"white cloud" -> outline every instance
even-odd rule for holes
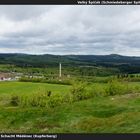
[[[75,6],[38,6],[23,6],[2,6],[1,4],[0,9],[0,53],[4,52],[10,53],[12,52],[40,54],[46,53],[59,54],[105,54],[116,53],[124,55],[135,55],[140,56],[140,43],[139,39],[140,31],[140,16],[139,18],[140,11],[139,6]]]

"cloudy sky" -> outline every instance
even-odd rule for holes
[[[0,5],[0,53],[17,53],[40,54],[98,54],[102,55],[111,54],[117,54],[135,56],[140,56],[140,6],[117,6],[119,5],[111,6],[108,5],[104,6],[103,5],[97,6],[81,6],[77,5],[69,6],[56,6],[42,5],[33,6],[29,5],[15,6],[6,6]]]

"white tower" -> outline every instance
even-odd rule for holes
[[[61,63],[59,63],[59,76],[61,79]]]

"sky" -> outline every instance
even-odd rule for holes
[[[52,5],[0,5],[0,53],[16,53],[39,54],[49,54],[62,55],[73,54],[77,55],[81,54],[86,55],[100,55],[117,54],[131,56],[140,56],[140,6],[129,5],[90,5]]]

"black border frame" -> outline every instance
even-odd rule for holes
[[[57,135],[57,138],[40,138],[42,139],[53,140],[57,139],[58,140],[91,140],[105,140],[103,139],[110,140],[140,140],[140,133],[135,134],[125,133],[117,134],[109,133],[103,134],[105,133],[96,134],[98,133],[86,134],[87,133],[75,134],[77,133],[70,134],[64,133],[63,135],[62,133],[58,134],[57,133],[53,135]],[[84,5],[86,4],[78,4],[77,1],[78,0],[0,0],[0,5]],[[12,138],[13,137],[9,138],[4,137],[6,138],[1,137],[1,135],[15,135],[22,134],[23,136],[23,133],[0,133],[0,139],[14,139]],[[134,0],[127,0],[129,2],[132,2],[132,4],[101,4],[96,3],[92,5],[135,5],[134,3]],[[28,139],[30,138],[23,137],[25,138],[13,138],[16,139]],[[91,0],[92,1],[98,1],[102,2],[103,0]],[[121,2],[127,1],[125,0],[115,0],[118,1],[123,1]],[[32,137],[31,139],[38,139]],[[110,1],[116,1],[114,0],[108,0]],[[35,135],[33,133],[29,135]],[[140,0],[139,3],[138,5],[140,5],[140,4]],[[42,134],[38,134],[36,135],[40,135]],[[47,132],[46,134],[43,135],[47,135]],[[104,1],[108,1],[106,0],[104,0]],[[137,2],[138,2],[138,0],[136,0]],[[87,1],[89,0],[84,0]],[[25,132],[24,134],[26,135]]]
[[[90,3],[84,4],[80,4],[76,1],[86,1],[88,2],[89,0],[0,0],[0,5],[44,5],[42,4],[49,5],[140,5],[140,0],[90,0],[91,1],[96,3],[88,4]],[[106,1],[113,2],[111,3],[103,3]]]

